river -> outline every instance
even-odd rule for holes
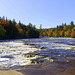
[[[47,61],[52,64],[53,63],[55,63],[54,66],[61,66],[63,64],[68,64],[69,62],[70,66],[65,66],[70,68],[71,68],[71,67],[75,69],[75,39],[73,38],[59,38],[47,37],[43,37],[41,38],[37,38],[33,39],[35,38],[29,39],[25,39],[9,40],[0,40],[0,68],[1,70],[10,69],[10,68],[13,69],[17,69],[22,67],[23,66],[37,64],[42,64]]]

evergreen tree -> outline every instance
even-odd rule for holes
[[[74,23],[75,22],[71,21],[70,25],[74,25]]]
[[[0,25],[0,39],[4,39],[5,37],[5,33],[6,31],[2,25]]]

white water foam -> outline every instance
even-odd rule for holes
[[[27,65],[31,64],[31,63],[30,59],[34,59],[32,58],[27,58],[22,55],[24,54],[36,51],[37,50],[39,49],[35,48],[30,48],[32,47],[28,45],[24,45],[24,43],[19,41],[15,42],[17,41],[12,41],[14,42],[0,42],[0,66],[3,67],[11,67],[17,65],[15,66],[19,65],[20,66]],[[36,58],[35,56],[34,58]],[[20,43],[19,44],[19,42],[20,42]]]

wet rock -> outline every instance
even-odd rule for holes
[[[43,57],[48,57],[48,55],[40,55]]]
[[[59,58],[55,57],[51,57],[51,59],[57,60]]]
[[[35,46],[35,44],[30,44],[31,46]]]
[[[39,48],[40,47],[35,45],[35,48]]]
[[[42,47],[39,49],[46,49],[48,47]]]
[[[65,54],[64,56],[63,54],[63,57],[67,57],[68,55],[69,54]]]
[[[40,53],[34,53],[34,55],[40,55]]]
[[[36,56],[32,53],[26,53],[28,54],[24,54],[24,56],[30,58],[28,57],[32,57]]]
[[[34,59],[31,59],[32,62],[30,63],[34,64],[38,64],[44,62],[43,58],[38,58]]]

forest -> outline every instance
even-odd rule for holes
[[[64,25],[62,22],[62,25],[57,25],[57,27],[53,28],[46,29],[42,29],[42,25],[39,27],[41,28],[37,30],[40,32],[40,36],[43,37],[43,36],[46,37],[70,37],[75,38],[75,26],[73,21],[71,21],[69,25],[66,25],[66,22]]]
[[[11,39],[26,38],[31,38],[46,37],[70,37],[75,38],[75,26],[73,21],[71,21],[69,25],[66,25],[66,22],[64,25],[62,22],[62,25],[56,25],[58,26],[54,28],[42,29],[42,25],[41,24],[39,29],[38,29],[34,26],[36,25],[33,25],[30,23],[27,25],[24,24],[19,21],[19,23],[16,22],[14,18],[12,22],[12,20],[8,20],[6,17],[6,20],[4,16],[2,17],[0,17],[0,39]]]
[[[12,20],[8,20],[6,17],[6,20],[4,16],[2,17],[0,17],[0,39],[12,39],[25,38],[38,38],[39,37],[39,33],[35,26],[34,24],[34,26],[30,23],[27,25],[24,24],[19,21],[19,23],[16,23],[15,19],[14,18],[12,22]]]

